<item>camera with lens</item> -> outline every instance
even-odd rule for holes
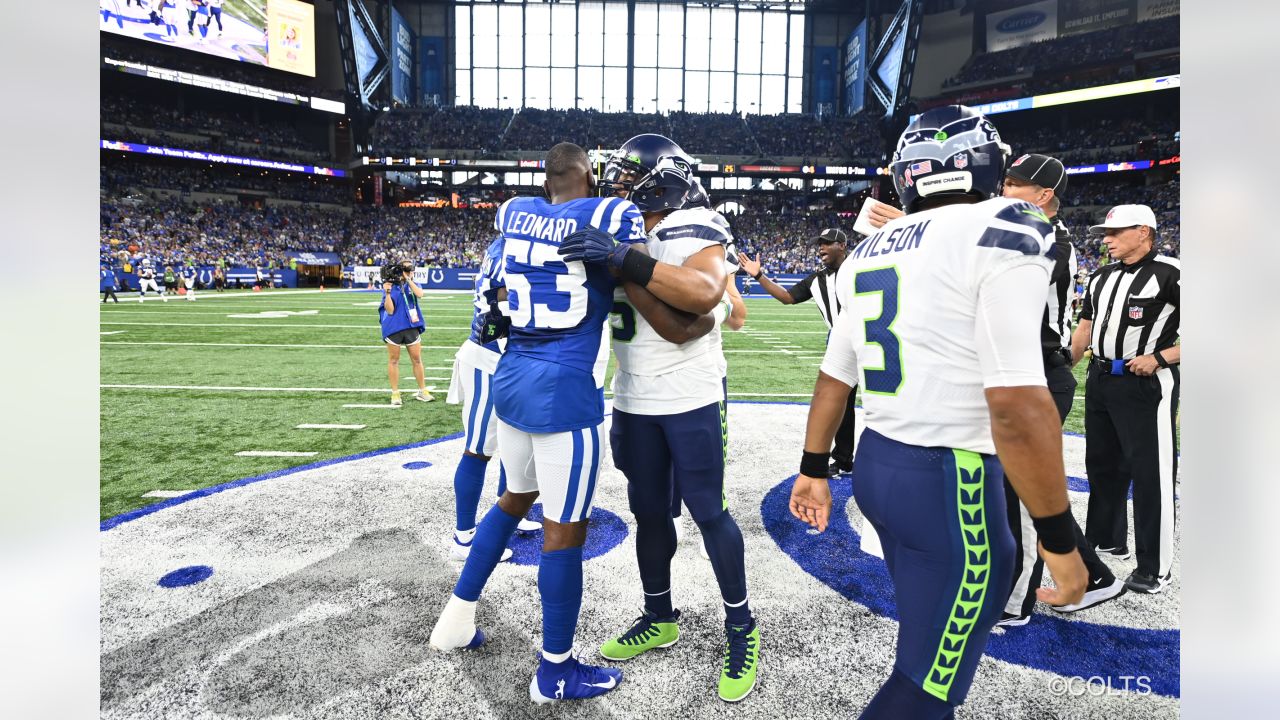
[[[404,282],[405,269],[400,262],[395,262],[384,265],[381,269],[381,278],[382,282],[398,285]]]

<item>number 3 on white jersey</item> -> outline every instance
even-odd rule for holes
[[[557,246],[533,242],[519,238],[507,238],[504,252],[507,264],[506,284],[512,322],[515,326],[528,329],[565,329],[575,327],[585,319],[588,306],[587,278],[585,265],[579,261],[566,263],[559,255]],[[546,272],[529,273],[513,271],[511,262],[538,268],[547,268]],[[567,272],[557,273],[552,268],[564,267]]]

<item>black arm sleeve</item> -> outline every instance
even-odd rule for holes
[[[812,273],[800,281],[790,287],[788,291],[791,296],[794,303],[802,303],[812,298],[812,285],[817,276],[817,273]]]

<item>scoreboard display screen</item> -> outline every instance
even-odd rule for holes
[[[311,3],[294,0],[99,0],[99,18],[101,31],[168,45],[205,54],[252,63],[310,77],[315,77],[315,8]]]

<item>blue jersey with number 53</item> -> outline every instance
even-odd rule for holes
[[[604,337],[616,282],[605,268],[576,261],[566,263],[557,251],[562,240],[578,230],[591,226],[610,232],[618,242],[644,242],[643,218],[633,203],[617,198],[585,198],[554,205],[542,198],[522,197],[509,200],[498,209],[495,224],[503,239],[503,268],[512,322],[507,347],[493,380],[495,411],[504,422],[527,432],[543,433],[568,431],[596,425],[603,421],[603,371],[607,348]]]

